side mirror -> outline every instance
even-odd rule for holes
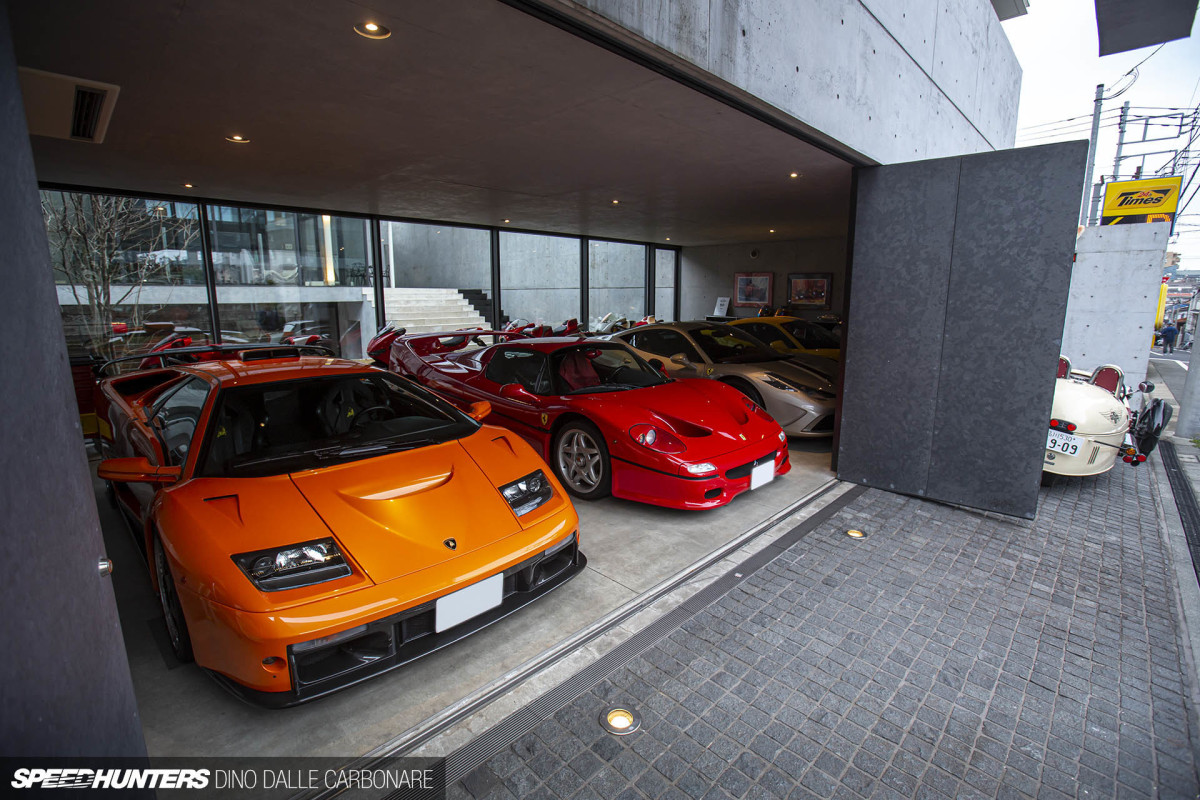
[[[477,421],[481,421],[491,413],[491,404],[487,401],[481,401],[470,404],[466,412],[468,416]]]
[[[652,367],[660,371],[664,371],[664,365],[663,361],[657,358],[652,358],[647,361]]]
[[[691,363],[684,353],[678,353],[670,356],[670,361],[675,364],[680,366],[687,367],[691,366]]]
[[[499,392],[501,397],[516,402],[528,404],[534,404],[538,401],[535,396],[521,385],[516,383],[510,383],[502,386]]]
[[[162,467],[153,465],[144,456],[134,458],[115,458],[102,461],[98,468],[98,476],[102,479],[118,482],[129,483],[142,482],[156,484],[170,484],[179,480],[182,473],[182,467]]]
[[[1145,381],[1139,384],[1139,390],[1144,393],[1152,393],[1155,389],[1155,384],[1149,381]]]

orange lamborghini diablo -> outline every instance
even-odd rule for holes
[[[98,406],[106,456],[98,475],[112,483],[119,505],[136,521],[176,656],[199,664],[241,697],[272,707],[295,705],[386,671],[466,636],[561,585],[582,570],[587,561],[578,548],[578,518],[566,493],[543,461],[518,435],[476,421],[490,412],[485,402],[465,413],[409,381],[355,362],[301,355],[297,349],[276,347],[228,354],[221,360],[135,372],[102,381]]]

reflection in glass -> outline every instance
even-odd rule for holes
[[[535,323],[546,323],[554,326],[579,316],[581,307],[579,238],[510,232],[500,232],[501,297],[503,314],[513,320],[523,318]]]
[[[404,222],[382,222],[380,230],[384,281],[386,320],[414,333],[474,327],[492,327],[491,262],[491,234],[484,229]]]
[[[590,328],[595,329],[603,317],[610,313],[626,318],[631,323],[641,319],[645,314],[645,296],[646,248],[641,245],[593,240],[589,245],[589,302]]]
[[[345,358],[360,358],[375,328],[369,225],[367,219],[214,205],[209,210],[209,229],[223,339],[237,341],[324,345]]]
[[[210,328],[196,205],[151,199],[43,190],[41,200],[65,335],[71,356],[103,360],[146,349],[173,333],[206,336]]]

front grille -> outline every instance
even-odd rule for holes
[[[808,432],[831,432],[834,428],[834,416],[831,414],[820,419],[808,428]]]
[[[332,680],[385,659],[394,658],[401,649],[435,633],[436,615],[436,601],[432,601],[369,624],[363,632],[353,638],[297,654],[289,647],[295,689],[303,692],[305,687]],[[578,545],[576,541],[548,557],[544,551],[504,571],[502,602],[514,594],[528,592],[561,574],[576,562]]]
[[[758,466],[764,463],[773,462],[777,455],[777,451],[773,451],[753,461],[732,468],[725,473],[726,479],[737,479],[744,478],[749,476],[754,467]]]

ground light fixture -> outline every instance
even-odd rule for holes
[[[599,719],[601,727],[608,732],[615,735],[628,735],[639,729],[641,722],[640,716],[634,711],[622,708],[611,708],[601,713]]]
[[[855,529],[850,529],[845,532],[848,537],[855,539],[863,539],[867,538],[867,533],[861,530]]]
[[[368,21],[354,27],[355,33],[368,39],[379,40],[385,39],[391,36],[391,30],[372,21]]]
[[[250,140],[239,134],[233,134],[233,135],[225,137],[226,141],[233,143],[240,144],[248,144]]]

